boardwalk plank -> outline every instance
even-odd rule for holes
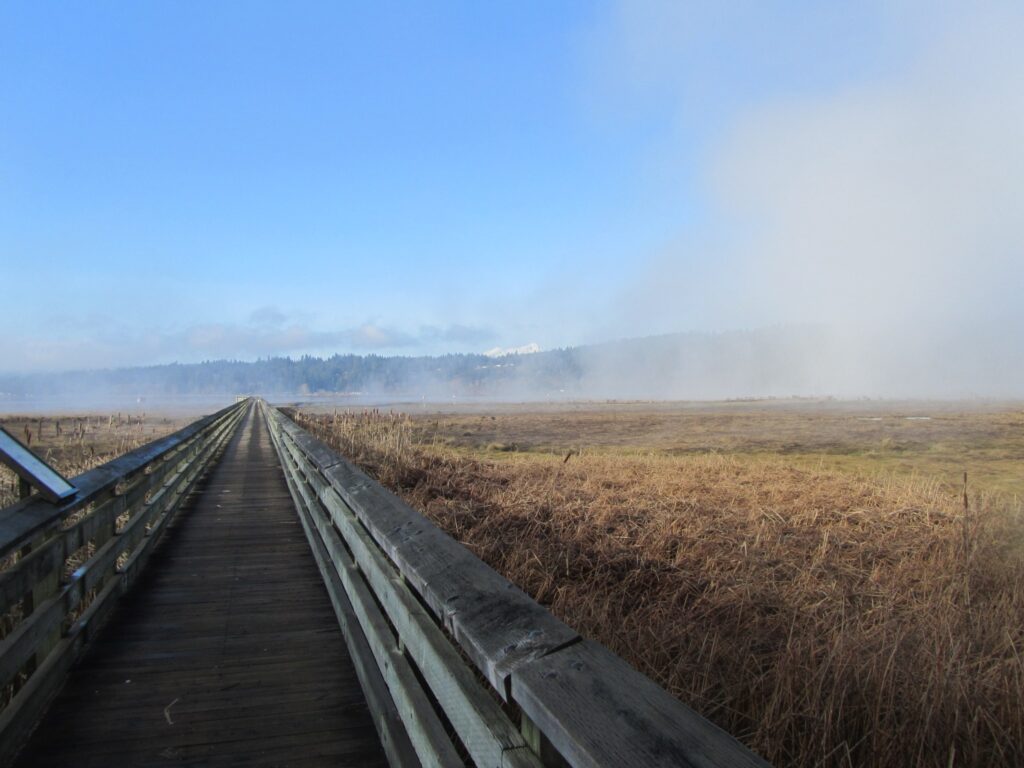
[[[279,464],[260,414],[254,408],[197,494],[169,526],[144,575],[80,663],[19,758],[18,766],[281,765],[385,766],[383,754],[328,597],[300,525]]]

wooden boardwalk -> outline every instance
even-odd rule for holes
[[[18,766],[350,766],[385,766],[384,755],[323,582],[298,519],[265,424],[257,409],[252,407],[222,457],[168,529],[145,572],[71,676],[19,758]]]

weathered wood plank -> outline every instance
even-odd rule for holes
[[[246,765],[315,764],[308,755],[335,755],[338,765],[383,766],[383,756],[355,674],[346,657],[335,616],[261,420],[250,410],[244,428],[236,432],[218,465],[200,486],[202,494],[189,497],[185,491],[196,481],[189,470],[179,474],[182,485],[164,499],[170,507],[185,504],[179,514],[158,513],[155,520],[164,526],[158,547],[144,536],[131,556],[153,558],[137,587],[123,600],[97,600],[83,616],[86,625],[71,628],[83,638],[94,633],[96,620],[115,605],[119,607],[100,636],[86,645],[87,653],[21,758],[20,765],[152,765],[180,761],[206,765]],[[122,590],[130,581],[132,559],[103,589]],[[125,543],[152,522],[137,515],[119,538]],[[149,586],[176,602],[149,601]],[[169,710],[174,724],[168,722],[164,709],[177,700]],[[222,508],[219,502],[231,496],[235,502]]]
[[[3,710],[0,725],[6,755],[11,755],[62,682],[63,676],[97,624],[101,622],[123,589],[122,580],[111,578],[117,554],[113,517],[123,509],[124,501],[114,498],[104,503],[90,516],[41,543],[3,576],[3,594],[9,600],[19,590],[29,586],[33,610],[0,646],[0,678],[6,681],[34,656],[36,668],[25,684]],[[65,557],[84,542],[87,532],[101,544],[99,551],[88,561],[95,565],[91,579],[82,578],[88,571],[78,571],[68,584],[60,588],[59,579]],[[66,640],[60,641],[61,627],[67,614],[80,605],[88,581],[88,588],[102,587],[93,601],[70,629]],[[221,422],[221,429],[229,428],[230,417]]]
[[[341,538],[322,516],[319,522],[324,540],[332,543],[331,551],[341,572],[346,575],[358,565],[397,630],[403,643],[463,742],[478,765],[539,766],[521,735],[495,701],[481,686],[430,614],[426,611],[351,511],[332,488],[327,486],[304,454],[286,437],[283,441],[303,479],[319,488],[323,495],[318,499],[308,494],[300,483],[308,507],[326,506],[355,559],[355,564],[341,546]],[[361,579],[346,579],[346,588],[365,589]],[[386,659],[378,657],[381,664],[387,664]]]
[[[507,676],[516,665],[544,655],[578,639],[579,635],[432,523],[347,461],[343,459],[321,472],[401,572],[500,694],[507,696]]]
[[[295,445],[319,468],[325,469],[335,465],[343,459],[332,449],[290,421],[285,426],[285,431],[292,439]]]
[[[579,766],[744,766],[766,768],[767,763],[603,647],[583,639],[407,505],[345,460],[333,460],[284,415],[273,416],[281,425],[282,441],[303,479],[327,510],[396,630],[442,704],[450,692],[430,673],[455,667],[425,626],[416,626],[417,617],[431,619],[418,601],[405,599],[408,592],[394,569],[405,578],[505,699],[521,707],[524,729],[533,752],[548,755],[546,763]]]
[[[406,661],[401,658],[389,659],[391,665],[381,666],[362,626],[368,626],[380,633],[387,629],[381,617],[369,620],[358,616],[349,595],[354,593],[358,599],[361,595],[343,580],[324,542],[310,523],[310,509],[296,487],[296,480],[286,469],[285,475],[301,517],[304,529],[327,588],[385,752],[391,768],[416,768],[422,764],[417,752],[425,753],[429,758],[427,765],[462,765],[436,716],[426,722],[419,718],[404,718],[397,708],[394,692],[405,694],[407,704],[409,687],[419,687]],[[419,750],[414,747],[406,723],[418,724]],[[422,711],[429,712],[429,704],[424,701],[426,708]]]
[[[173,514],[206,465],[206,461],[217,449],[230,433],[226,424],[223,429],[213,435],[211,439],[202,450],[185,459],[176,472],[166,478],[161,488],[144,507],[142,511],[133,515],[119,534],[114,534],[112,528],[108,533],[109,540],[97,549],[93,556],[76,570],[73,578],[81,578],[86,592],[104,583],[117,560],[124,551],[135,547],[145,539],[144,547],[155,540],[168,516]],[[143,552],[133,552],[133,571]],[[147,532],[146,526],[152,523],[153,528]]]
[[[141,503],[145,494],[164,481],[170,471],[183,466],[187,458],[176,450],[168,456],[174,455],[173,461],[165,461],[152,472],[139,477],[124,495],[115,496],[103,502],[85,517],[66,528],[53,532],[49,538],[32,546],[32,551],[0,574],[0,614],[7,611],[46,580],[50,579],[49,593],[55,589],[56,579],[67,557],[91,540],[99,547],[113,534],[114,521],[127,509]],[[211,449],[223,444],[233,424],[229,419],[215,430],[206,448],[198,457],[201,463],[193,468],[193,472],[200,471]],[[46,598],[46,593],[32,594],[37,602]],[[193,456],[192,465],[197,460]]]
[[[123,498],[116,498],[104,504],[100,510],[69,529],[58,534],[37,548],[16,565],[5,581],[8,590],[32,576],[32,604],[34,609],[0,645],[0,681],[6,683],[34,656],[37,669],[23,690],[7,706],[5,713],[14,730],[10,733],[0,730],[5,739],[20,739],[17,723],[22,722],[16,711],[23,706],[30,717],[41,705],[34,697],[48,697],[52,692],[49,685],[31,684],[36,675],[55,668],[66,669],[70,661],[47,658],[54,654],[77,653],[89,635],[109,611],[125,586],[120,580],[112,580],[116,559],[125,546],[130,546],[144,534],[144,526],[149,515],[141,515],[131,520],[122,536],[114,533],[114,516],[124,508]],[[84,543],[83,537],[88,532],[95,536],[100,548],[71,578],[67,585],[59,587],[58,577],[67,553]],[[69,637],[83,636],[75,643],[59,642],[64,617],[78,606],[87,591],[100,587],[100,591],[69,631]]]
[[[65,615],[80,602],[80,589],[76,587],[37,605],[32,614],[18,625],[0,644],[0,686],[7,685],[23,666],[35,655],[37,647],[43,638],[55,631],[59,632]]]
[[[67,555],[63,538],[57,537],[44,542],[8,569],[0,574],[0,613],[5,613],[29,594],[34,585],[52,573],[57,572],[61,569]]]
[[[63,519],[86,504],[98,500],[103,494],[110,493],[116,485],[140,472],[149,464],[181,446],[197,436],[212,424],[230,417],[247,405],[236,404],[199,420],[168,436],[156,440],[111,461],[77,476],[71,482],[79,492],[63,504],[57,505],[32,497],[0,511],[0,556],[4,556],[24,545],[29,539]]]
[[[81,653],[89,638],[89,632],[102,622],[108,612],[105,606],[110,606],[123,587],[116,579],[106,586],[69,631],[67,637],[57,643],[0,715],[0,765],[9,764],[41,715],[64,683],[68,671]]]
[[[62,640],[59,644],[0,714],[0,732],[4,735],[0,741],[0,765],[9,765],[39,718],[61,686],[84,641],[81,637],[76,635]]]
[[[769,768],[769,764],[651,681],[604,647],[586,639],[543,658],[518,666],[511,675],[512,697],[569,764],[581,768],[640,765],[651,768],[712,768],[731,765],[737,768]]]

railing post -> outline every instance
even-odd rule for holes
[[[34,586],[31,595],[31,600],[34,610],[56,595],[60,589],[60,583],[61,575],[60,568],[54,568]],[[61,639],[61,629],[59,626],[39,643],[34,658],[34,667],[38,668]],[[39,546],[43,540],[41,536],[33,546]]]
[[[282,414],[261,403],[314,553],[323,550],[321,568],[330,585],[339,581],[353,607],[358,626],[346,633],[369,641],[367,664],[375,664],[392,693],[391,705],[402,721],[422,762],[437,764],[435,744],[427,737],[440,724],[458,737],[475,765],[556,768],[623,765],[668,766],[692,765],[768,768],[768,764],[602,646],[580,636],[434,524]],[[447,723],[433,723],[440,714]]]
[[[561,757],[531,718],[524,712],[520,711],[520,732],[532,752],[539,757],[545,768],[569,768],[569,764]]]
[[[147,558],[164,524],[175,512],[198,477],[238,426],[243,410],[234,405],[74,478],[79,496],[59,505],[33,496],[6,509],[0,519],[0,553],[13,556],[0,574],[0,598],[4,614],[4,631],[0,641],[0,687],[6,688],[6,699],[0,703],[0,765],[8,764],[74,662]],[[69,556],[91,543],[95,548],[66,580],[64,574]],[[120,530],[116,520],[127,511],[131,516]],[[147,498],[152,490],[161,500],[153,507]],[[26,495],[26,485],[20,484],[21,495]]]

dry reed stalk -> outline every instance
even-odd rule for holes
[[[49,444],[41,443],[43,419],[33,419],[32,423],[36,425],[34,450],[66,477],[73,477],[141,446],[154,439],[159,435],[173,430],[174,423],[166,419],[158,426],[154,426],[150,433],[146,433],[143,419],[137,418],[134,422],[129,418],[125,424],[112,414],[107,421],[105,430],[95,428],[103,423],[103,418],[91,423],[89,417],[64,417],[73,425],[69,431],[60,427],[60,421],[55,419],[55,427],[48,436]],[[0,466],[0,509],[18,501],[16,475],[6,467]]]
[[[352,458],[583,634],[594,637],[779,766],[880,766],[933,765],[1012,766],[1024,764],[1024,569],[1020,514],[996,499],[976,494],[967,516],[954,497],[932,481],[870,479],[829,471],[800,469],[781,460],[752,462],[717,455],[622,457],[579,453],[567,464],[560,455],[512,454],[486,461],[410,442],[406,418],[372,412],[320,418],[298,415],[301,424]]]

